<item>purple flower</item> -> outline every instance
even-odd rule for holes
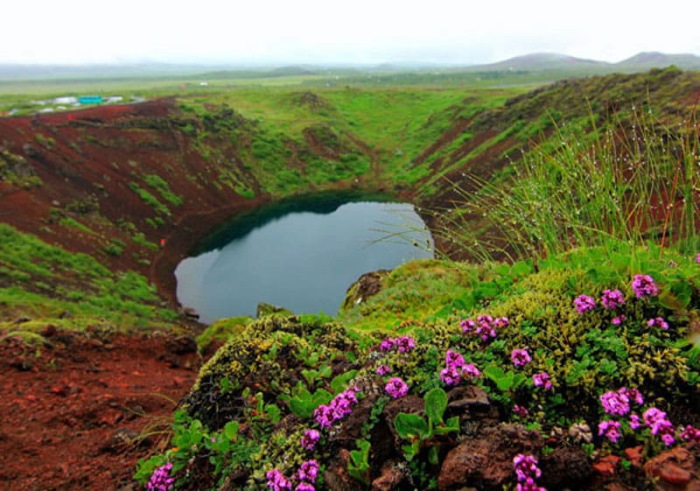
[[[601,301],[605,309],[614,309],[625,304],[624,295],[619,289],[613,290],[606,289],[603,293]]]
[[[380,344],[380,350],[384,352],[388,352],[392,350],[393,349],[395,344],[395,340],[392,338],[385,338]]]
[[[521,367],[532,361],[530,356],[526,349],[514,349],[511,353],[511,358],[513,365],[517,367]]]
[[[529,415],[529,411],[524,407],[515,404],[513,408],[513,412],[520,417],[524,418],[528,416]]]
[[[636,430],[642,426],[640,419],[640,417],[636,414],[631,414],[629,417],[629,423],[630,427],[634,430]]]
[[[654,296],[658,295],[658,288],[654,281],[652,277],[648,275],[635,275],[632,283],[632,287],[635,293],[636,297],[641,299],[650,296]]]
[[[315,420],[322,428],[327,429],[331,428],[335,419],[334,409],[328,405],[320,404],[314,411],[314,416]]]
[[[292,491],[292,486],[291,481],[284,476],[278,469],[274,469],[266,473],[267,483],[268,488],[274,491]]]
[[[653,327],[657,327],[663,330],[667,330],[669,329],[669,325],[663,317],[657,317],[648,321],[648,326]]]
[[[172,463],[168,462],[154,471],[146,485],[147,490],[152,491],[168,491],[173,489],[175,478],[170,476],[170,472],[172,468]]]
[[[595,299],[590,296],[581,294],[574,299],[574,305],[578,313],[581,314],[587,311],[594,309],[596,304]]]
[[[389,379],[385,387],[385,391],[393,398],[396,399],[400,398],[404,396],[408,393],[408,386],[401,378],[395,377]]]
[[[700,253],[698,253],[696,257],[696,262],[700,264]]]
[[[465,362],[464,357],[459,353],[448,348],[445,359],[445,363],[447,367],[453,367],[458,369],[464,366]]]
[[[462,375],[470,380],[472,380],[481,376],[481,372],[479,370],[475,365],[471,364],[465,364],[462,368]]]
[[[401,336],[395,340],[396,346],[400,353],[405,353],[409,352],[415,348],[415,340],[408,336]]]
[[[617,316],[612,319],[612,324],[615,325],[620,325],[625,321],[626,317],[626,315],[624,314],[620,314],[622,315]]]
[[[613,391],[609,391],[601,395],[600,398],[601,403],[605,412],[612,415],[617,415],[621,416],[630,413],[630,408],[629,399],[626,394]]]
[[[518,491],[546,491],[546,488],[540,486],[535,482],[533,478],[528,477],[525,481],[521,483],[517,483],[515,490]]]
[[[530,478],[534,480],[540,478],[542,473],[538,466],[538,461],[533,455],[517,454],[513,460],[514,469],[518,482],[526,482]]]
[[[352,412],[352,408],[357,402],[356,394],[359,390],[355,387],[351,387],[337,395],[328,405],[319,405],[314,412],[314,417],[316,421],[322,428],[327,429],[331,427],[333,423],[344,418]]]
[[[314,460],[308,460],[310,461],[303,462],[299,469],[297,473],[299,480],[308,482],[313,483],[316,481],[319,469],[318,461]]]
[[[391,374],[391,369],[389,366],[385,365],[381,365],[377,368],[376,372],[378,375],[383,376],[388,375],[390,372]]]
[[[607,439],[616,444],[621,435],[619,430],[621,425],[618,421],[601,421],[598,426],[599,430],[598,435],[604,435]]]
[[[320,439],[320,432],[314,429],[310,429],[305,431],[303,436],[301,439],[301,443],[302,447],[310,451],[313,451],[316,445]]]
[[[640,391],[636,389],[627,389],[625,386],[616,391],[610,391],[605,393],[600,396],[600,400],[604,410],[607,414],[622,416],[630,412],[630,404],[632,401],[639,405],[644,403],[643,397]]]
[[[533,375],[532,378],[535,387],[543,386],[546,391],[552,388],[552,383],[550,380],[550,375],[546,372],[541,372]]]
[[[440,375],[441,381],[447,385],[450,386],[459,384],[461,377],[460,373],[458,368],[454,366],[449,366],[440,371]]]
[[[471,319],[465,319],[460,322],[460,326],[465,333],[470,332],[476,328],[476,323]]]
[[[295,489],[295,491],[315,491],[315,486],[307,482],[301,482]]]
[[[700,443],[700,429],[695,428],[691,425],[688,425],[684,428],[683,428],[679,436],[683,440],[689,442],[693,442]]]
[[[652,435],[659,436],[666,445],[669,446],[673,444],[675,440],[674,437],[674,428],[671,422],[667,418],[666,413],[654,407],[648,409],[643,413],[644,422],[651,430]]]
[[[509,325],[509,318],[507,317],[500,317],[495,319],[493,324],[495,328],[499,329],[505,327]]]

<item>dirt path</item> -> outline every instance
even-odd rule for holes
[[[45,332],[48,346],[35,348],[11,339],[0,341],[0,435],[0,488],[10,490],[93,489],[110,490],[130,487],[136,463],[161,444],[176,404],[194,382],[200,361],[192,338],[174,338],[161,334],[107,337],[54,331],[49,327]]]

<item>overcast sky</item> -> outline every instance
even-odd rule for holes
[[[93,0],[5,0],[0,28],[0,62],[41,63],[104,63],[152,61],[198,63],[372,63],[417,61],[467,64],[486,63],[533,52],[557,52],[605,61],[619,61],[642,51],[700,54],[700,3],[696,0],[633,1],[599,0],[573,1],[559,0],[427,0],[419,2],[412,0],[197,0],[184,3],[177,0],[123,0],[116,2]]]

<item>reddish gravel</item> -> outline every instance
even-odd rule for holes
[[[0,488],[10,490],[128,489],[133,486],[132,476],[138,460],[165,443],[163,437],[177,403],[195,380],[200,361],[192,337],[174,338],[169,335],[132,336],[118,335],[111,338],[56,331],[50,328],[45,333],[49,346],[37,348],[12,339],[0,340]]]

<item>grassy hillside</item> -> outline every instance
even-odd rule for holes
[[[159,302],[174,291],[173,267],[200,238],[232,215],[290,196],[351,189],[392,193],[421,207],[448,258],[509,256],[507,264],[482,260],[477,264],[440,260],[408,264],[378,279],[379,294],[357,296],[337,318],[283,315],[221,321],[204,333],[199,342],[230,338],[203,370],[175,418],[170,441],[160,441],[160,451],[141,464],[136,479],[186,488],[289,489],[291,481],[308,489],[363,489],[371,485],[417,489],[502,488],[516,485],[518,470],[549,488],[599,489],[611,475],[618,484],[643,488],[664,475],[651,464],[667,450],[686,451],[685,442],[700,441],[698,335],[700,313],[698,155],[700,140],[694,113],[700,94],[700,75],[668,68],[641,75],[616,75],[564,81],[528,92],[523,89],[335,88],[312,90],[257,88],[181,95],[139,103],[0,120],[0,281],[1,328],[34,341],[47,322],[67,328],[172,327],[178,316]],[[514,459],[539,462],[542,474],[531,466],[513,470]],[[597,471],[600,461],[620,464],[610,475]]]

